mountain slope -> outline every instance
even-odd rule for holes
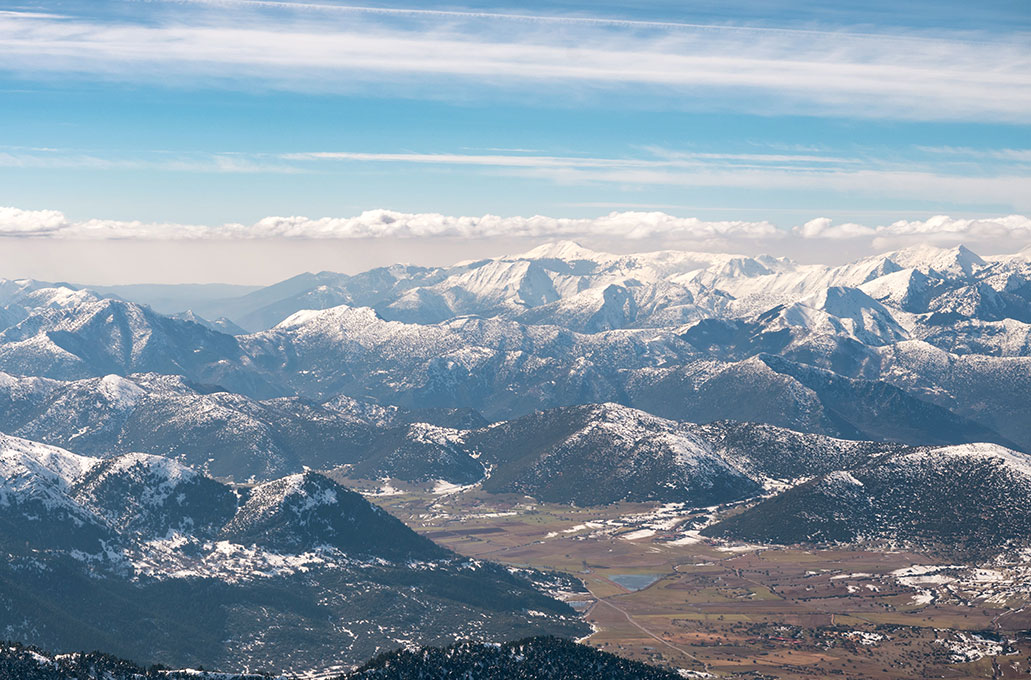
[[[625,255],[613,255],[589,250],[569,241],[541,246],[526,253],[460,263],[447,267],[416,267],[404,265],[377,268],[354,276],[326,272],[304,274],[234,299],[217,300],[208,305],[192,305],[201,313],[211,318],[225,316],[251,331],[268,329],[302,309],[322,310],[341,305],[372,308],[385,319],[424,324],[438,323],[464,315],[513,318],[547,307],[548,324],[564,325],[565,317],[573,330],[658,325],[659,319],[690,318],[694,304],[707,305],[708,295],[696,300],[692,293],[705,285],[683,277],[709,269],[722,275],[756,276],[782,270],[788,263],[774,258],[671,251]],[[613,286],[635,297],[640,312],[619,317],[606,312],[596,324],[584,324],[581,307],[596,305]],[[719,292],[711,298],[718,304],[728,297]]]
[[[915,448],[873,459],[863,466],[820,476],[707,528],[703,533],[754,541],[784,543],[854,543],[908,547],[931,551],[955,559],[982,561],[1001,554],[1031,547],[1031,518],[1026,511],[1031,503],[1031,457],[988,443],[939,448]]]
[[[530,415],[470,433],[465,441],[483,455],[484,461],[494,467],[482,486],[486,491],[528,494],[545,501],[588,505],[610,503],[623,500],[638,501],[650,500],[683,502],[701,506],[731,501],[752,495],[760,489],[758,484],[712,451],[708,444],[685,426],[613,404],[560,408]]]
[[[310,472],[290,476],[262,484],[250,490],[234,517],[220,531],[221,538],[244,544],[260,543],[275,550],[299,552],[330,546],[351,555],[376,556],[392,559],[429,559],[445,557],[450,553],[408,529],[398,520],[379,508],[371,505],[358,494],[344,488],[322,475]]]
[[[272,329],[234,338],[186,321],[165,319],[142,307],[59,286],[29,289],[15,282],[10,297],[29,315],[0,334],[0,366],[19,374],[99,376],[158,369],[184,375],[194,383],[216,384],[253,398],[295,395],[320,402],[342,396],[405,409],[477,409],[493,420],[516,418],[539,409],[611,401],[675,419],[703,422],[729,419],[765,423],[833,436],[931,445],[991,441],[1031,451],[1031,414],[1026,400],[1011,399],[1028,381],[1031,344],[1031,265],[1020,258],[980,258],[966,250],[925,248],[881,255],[841,266],[801,265],[784,259],[670,251],[624,255],[596,253],[565,242],[522,254],[433,268],[395,266],[349,276],[324,273],[308,275],[247,295],[251,312],[296,296],[329,308],[296,311]],[[197,401],[212,405],[206,435],[217,449],[205,457],[197,440],[188,444],[190,464],[231,460],[245,478],[268,479],[312,463],[298,452],[318,452],[317,468],[331,462],[354,464],[363,458],[345,451],[361,434],[340,432],[331,417],[293,403],[280,406],[319,425],[317,431],[268,424],[298,421],[267,402],[258,416],[244,400],[226,396]],[[119,451],[138,450],[179,456],[170,444],[176,425],[163,413],[140,425]],[[82,450],[109,440],[99,423],[82,423],[76,443],[51,425],[17,432]],[[146,432],[164,428],[165,449],[148,448]],[[113,413],[109,431],[130,436]],[[250,462],[230,449],[244,439]]]
[[[585,335],[550,326],[531,326],[495,319],[462,318],[436,325],[404,324],[380,319],[373,310],[340,307],[322,311],[299,312],[269,331],[240,338],[256,365],[305,396],[316,397],[341,393],[411,408],[440,407],[476,408],[489,417],[526,413],[537,407],[610,400],[619,393],[615,372],[678,358],[692,349],[678,339],[651,332],[619,332]]]
[[[389,430],[376,437],[359,462],[349,468],[348,474],[358,478],[374,479],[388,477],[415,482],[442,480],[456,484],[469,484],[479,481],[485,474],[484,466],[478,459],[479,455],[466,441],[467,433],[459,430],[434,426],[426,423],[415,423],[408,426]]]
[[[230,488],[170,459],[139,453],[129,453],[94,463],[74,480],[69,490],[73,498],[99,515],[116,531],[137,533],[147,536],[163,536],[173,532],[210,536],[233,516],[237,503],[237,496]]]
[[[1029,400],[1018,397],[1031,391],[1031,357],[957,356],[917,340],[878,349],[876,360],[862,370],[885,378],[884,380],[912,394],[999,433],[1022,450],[1031,452],[1031,424]]]
[[[213,680],[267,680],[267,676],[254,674],[212,673],[208,675],[195,670],[175,671],[157,667],[146,668],[129,661],[101,652],[81,652],[69,654],[52,654],[41,649],[12,642],[0,642],[0,680],[195,680],[199,678],[209,678]]]
[[[1011,443],[995,432],[932,403],[915,397],[890,383],[878,380],[851,379],[826,370],[772,356],[762,356],[762,361],[775,371],[794,379],[816,394],[828,415],[843,435],[850,438],[895,441],[914,444],[938,444],[984,442]]]
[[[811,433],[803,433],[763,424],[720,421],[692,427],[695,433],[709,443],[713,450],[756,479],[787,482],[862,466],[875,457],[902,450],[902,445],[876,442],[839,439]]]
[[[172,458],[218,476],[241,480],[266,479],[303,470],[304,466],[324,468],[357,461],[378,435],[411,415],[392,410],[382,415],[364,415],[367,405],[339,402],[333,409],[293,397],[260,401],[213,387],[196,384],[180,377],[151,374],[114,375],[66,382],[19,378],[0,373],[0,403],[11,406],[0,411],[0,430],[91,455],[106,456],[140,451]]]
[[[471,637],[490,641],[535,634],[583,635],[588,629],[568,606],[543,593],[529,578],[490,563],[464,559],[432,543],[356,494],[315,473],[296,475],[248,489],[222,484],[167,459],[135,453],[100,461],[9,436],[0,438],[0,602],[5,635],[58,650],[106,648],[118,654],[178,666],[258,667],[277,670],[354,664],[403,642],[438,644]],[[534,571],[520,572],[543,581]]]
[[[69,379],[144,371],[183,375],[198,381],[222,385],[242,392],[271,396],[280,391],[248,367],[248,361],[235,338],[190,321],[184,321],[162,316],[145,307],[122,301],[87,296],[58,307],[35,307],[26,318],[0,332],[0,369],[14,374]]]
[[[34,550],[59,548],[89,552],[101,551],[105,542],[113,540],[115,534],[105,522],[71,496],[70,490],[76,479],[87,472],[95,461],[54,447],[0,434],[0,550],[14,554],[30,553]]]
[[[604,678],[608,680],[674,680],[682,675],[623,658],[583,645],[555,638],[531,638],[498,645],[488,645],[466,642],[447,647],[396,651],[377,657],[345,677],[345,680],[445,680],[453,678],[475,678],[479,680],[520,680],[528,677],[537,680],[587,680]]]

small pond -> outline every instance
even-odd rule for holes
[[[659,574],[614,574],[612,575],[606,575],[608,579],[629,590],[634,591],[644,589],[660,579],[663,576]]]

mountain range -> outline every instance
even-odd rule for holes
[[[548,592],[570,579],[465,559],[433,544],[329,477],[464,486],[562,504],[596,506],[625,501],[681,504],[685,509],[721,506],[702,535],[761,543],[843,544],[920,550],[974,563],[1031,550],[1031,456],[1031,261],[1020,255],[984,258],[962,247],[906,249],[842,265],[799,264],[783,258],[668,251],[628,255],[598,253],[564,241],[517,255],[440,267],[392,266],[358,274],[310,273],[267,287],[123,287],[96,289],[64,283],[0,280],[0,580],[0,636],[63,651],[96,647],[149,662],[265,670],[353,665],[400,645],[448,645],[459,639],[499,642],[532,635],[582,636],[586,625]],[[473,646],[424,653],[421,659],[508,663],[523,652]],[[377,678],[420,660],[400,655],[364,669]]]
[[[72,381],[18,377],[0,373],[0,431],[96,456],[108,456],[139,451],[169,457],[213,475],[240,480],[267,479],[310,468],[329,468],[359,461],[388,442],[387,432],[406,432],[411,424],[476,427],[486,423],[476,412],[453,409],[428,409],[412,412],[340,397],[323,404],[295,397],[256,400],[218,387],[194,383],[180,376],[152,374],[109,375]]]
[[[104,297],[84,289],[25,281],[3,283],[0,371],[67,380],[140,372],[172,374],[258,399],[299,396],[321,402],[341,395],[410,410],[433,408],[475,409],[491,420],[511,419],[544,408],[609,401],[635,407],[663,417],[700,422],[722,419],[762,422],[830,436],[920,444],[955,444],[988,441],[1025,450],[1031,448],[1031,424],[1026,403],[1007,397],[1031,387],[1028,333],[1031,310],[1031,264],[1021,255],[984,259],[962,247],[909,249],[838,266],[800,265],[784,259],[667,251],[634,255],[611,255],[560,242],[519,255],[437,268],[394,266],[356,275],[312,274],[220,301],[221,314],[254,332],[232,336],[213,329],[196,316],[165,317],[138,303]]]
[[[279,398],[262,401],[189,383],[180,377],[143,374],[65,381],[0,376],[0,427],[11,434],[105,458],[139,452],[168,457],[217,477],[242,481],[266,480],[308,469],[343,468],[350,477],[366,479],[392,478],[410,482],[444,481],[462,485],[480,482],[488,492],[526,494],[545,501],[591,505],[627,500],[684,502],[702,506],[754,497],[762,492],[771,478],[792,478],[825,471],[812,455],[808,465],[792,465],[789,451],[802,446],[819,451],[823,465],[843,463],[836,450],[879,451],[891,446],[852,442],[768,426],[720,421],[703,427],[666,419],[614,403],[561,407],[491,424],[466,411],[403,411],[338,397],[322,405],[299,398]],[[783,456],[773,468],[762,452],[778,450]]]
[[[96,438],[83,437],[81,448],[101,458],[65,457],[77,480],[69,486],[80,501],[88,490],[110,488],[112,473],[136,469],[148,460],[191,474],[197,486],[176,492],[188,506],[194,496],[205,498],[205,512],[166,509],[160,521],[146,519],[141,506],[124,504],[147,495],[160,477],[145,476],[131,483],[116,473],[117,489],[101,496],[117,499],[114,509],[89,501],[87,507],[104,509],[103,522],[84,515],[79,503],[65,506],[65,518],[83,528],[73,531],[69,525],[20,535],[56,536],[56,544],[75,539],[75,549],[96,553],[100,541],[112,542],[105,528],[129,521],[146,524],[156,536],[183,529],[168,517],[200,526],[244,527],[228,515],[236,503],[226,486],[188,468],[191,441],[210,469],[213,461],[266,481],[253,492],[269,493],[284,481],[266,468],[255,472],[249,462],[261,459],[263,447],[245,447],[257,434],[284,429],[283,441],[294,442],[296,458],[279,462],[287,474],[318,466],[335,468],[352,478],[476,484],[486,492],[528,495],[541,501],[588,506],[625,501],[675,502],[694,508],[746,501],[759,504],[706,530],[715,535],[759,542],[860,543],[907,546],[946,553],[958,559],[976,560],[1031,546],[1031,531],[1024,526],[1020,509],[1031,502],[1031,488],[1020,471],[1031,468],[1031,457],[995,444],[983,443],[938,447],[843,439],[756,423],[717,420],[703,425],[666,419],[613,403],[558,408],[468,429],[410,421],[417,413],[385,410],[339,398],[330,407],[275,398],[270,405],[238,395],[192,391],[180,380],[140,375],[69,382],[7,379],[9,396],[48,389],[59,394],[42,413],[51,420],[68,424],[61,438],[77,443],[76,432],[96,431]],[[145,418],[138,429],[124,425],[137,417],[117,410],[132,400],[121,398],[99,405],[102,396],[129,394],[155,403],[142,409]],[[271,541],[280,533],[272,515],[244,536]],[[170,382],[188,400],[160,408]],[[147,443],[147,426],[155,434],[147,455],[119,449]],[[225,449],[203,449],[204,441],[217,441],[222,430]],[[38,425],[42,420],[16,431],[59,431]],[[68,394],[85,400],[91,408],[69,405]],[[82,411],[93,415],[93,421],[67,417]],[[8,437],[9,446],[30,446],[24,440]],[[177,460],[153,454],[167,447]],[[856,489],[875,496],[856,501]],[[978,510],[968,523],[960,520],[976,506]],[[929,519],[926,527],[914,528],[920,516]],[[331,425],[339,430],[335,440],[326,435]],[[210,411],[221,414],[211,424]]]

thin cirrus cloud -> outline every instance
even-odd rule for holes
[[[605,185],[688,188],[704,187],[741,189],[836,192],[941,202],[1004,206],[1020,211],[1031,210],[1031,173],[1022,159],[1027,150],[917,149],[932,156],[922,161],[890,162],[875,159],[815,153],[733,153],[687,152],[648,146],[639,157],[572,156],[518,153],[383,153],[340,151],[313,151],[276,154],[264,153],[179,153],[156,151],[135,153],[0,147],[0,167],[39,169],[135,170],[235,174],[288,174],[345,172],[365,164],[466,167],[472,171],[498,173],[561,185]],[[986,172],[979,159],[998,155],[1016,161],[994,166]],[[956,166],[944,166],[933,157],[946,155],[957,160]]]
[[[900,220],[884,225],[869,226],[853,223],[836,223],[822,216],[788,230],[779,229],[767,221],[711,221],[673,216],[662,212],[615,212],[596,218],[469,216],[450,216],[433,213],[404,213],[386,210],[371,210],[352,217],[337,217],[269,216],[249,225],[230,223],[215,226],[94,219],[75,222],[56,210],[28,210],[0,206],[0,237],[87,240],[188,241],[213,240],[309,240],[336,239],[515,238],[543,240],[569,238],[620,239],[682,246],[688,244],[710,248],[751,249],[758,243],[853,241],[869,249],[884,250],[914,243],[1020,245],[1031,239],[1031,218],[1021,215],[968,219],[937,216],[924,220]]]
[[[624,185],[678,186],[687,188],[708,187],[777,190],[795,190],[803,188],[813,191],[839,192],[881,197],[892,197],[941,201],[987,202],[1010,205],[1019,210],[1031,209],[1031,197],[1028,193],[1029,177],[1023,174],[987,176],[944,175],[928,171],[897,169],[826,170],[782,168],[700,170],[696,172],[674,172],[646,169],[625,169],[592,171],[572,168],[534,170],[534,176],[549,178],[558,183],[578,184],[603,182]]]
[[[305,169],[285,162],[270,160],[266,155],[233,153],[179,154],[152,152],[148,154],[124,155],[110,155],[102,153],[73,151],[60,149],[28,149],[0,147],[0,168],[55,170],[62,169],[97,170],[166,171],[200,173],[256,174],[260,173],[293,174],[305,173]]]
[[[405,96],[431,96],[442,91],[476,96],[484,87],[510,89],[533,97],[550,87],[565,89],[578,83],[587,93],[639,87],[643,95],[672,98],[680,104],[768,112],[772,110],[896,118],[1027,121],[1031,115],[1031,49],[1022,37],[977,36],[978,39],[728,27],[637,25],[633,22],[528,21],[514,22],[503,15],[469,13],[465,16],[414,15],[415,21],[388,21],[371,11],[345,21],[314,19],[294,5],[274,23],[267,16],[231,11],[175,14],[175,22],[148,24],[8,13],[0,16],[0,62],[5,70],[22,74],[52,73],[158,83],[227,82],[235,86],[338,92],[375,85]]]
[[[1023,166],[1010,166],[1002,173],[986,175],[982,172],[945,173],[936,171],[934,163],[880,163],[874,160],[805,154],[765,154],[687,153],[650,147],[651,158],[612,158],[501,154],[313,152],[283,154],[281,160],[305,163],[333,162],[471,166],[502,168],[510,174],[546,180],[560,184],[604,184],[682,187],[724,187],[750,189],[816,190],[834,192],[856,192],[879,197],[890,196],[940,201],[992,202],[1009,205],[1021,210],[1031,209],[1031,176]]]
[[[976,149],[968,147],[953,147],[949,146],[937,147],[917,146],[916,150],[951,158],[966,159],[986,159],[994,161],[1023,164],[1031,164],[1031,149],[1006,148],[998,149]]]
[[[796,154],[753,154],[672,152],[654,147],[648,150],[661,158],[653,159],[501,154],[405,153],[330,152],[304,152],[283,154],[279,157],[285,160],[306,161],[359,161],[422,164],[546,168],[624,168],[633,167],[658,168],[694,167],[710,162],[739,163],[802,163],[825,164],[829,163],[852,164],[860,161],[840,157]]]

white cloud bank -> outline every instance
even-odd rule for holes
[[[900,238],[922,238],[941,241],[957,240],[965,238],[1000,238],[1031,239],[1031,219],[1022,215],[1012,215],[996,218],[958,219],[940,215],[923,221],[901,220],[884,226],[872,227],[854,223],[833,224],[829,218],[817,218],[793,229],[793,233],[803,238],[812,238],[840,240],[867,237],[883,239]]]
[[[988,243],[1024,247],[1031,244],[1031,218],[1021,215],[967,219],[937,216],[924,220],[900,220],[884,225],[871,226],[848,222],[838,224],[823,216],[785,231],[766,221],[711,221],[674,216],[661,212],[614,212],[601,217],[583,218],[472,216],[450,216],[433,213],[404,213],[387,210],[371,210],[352,217],[269,216],[249,225],[233,223],[212,226],[95,219],[75,221],[55,210],[24,210],[12,207],[0,207],[0,237],[23,239],[173,241],[337,240],[416,239],[548,239],[579,238],[719,246],[751,250],[756,243],[778,244],[781,251],[792,242],[843,242],[843,247],[880,250],[916,243]]]
[[[70,221],[61,212],[50,210],[24,210],[12,207],[0,207],[0,236],[72,239],[141,239],[146,240],[249,239],[353,239],[454,237],[461,238],[557,238],[584,236],[633,239],[660,238],[709,240],[719,238],[777,238],[783,233],[767,221],[712,221],[675,217],[659,212],[622,212],[597,218],[505,217],[486,215],[478,217],[453,216],[431,213],[404,213],[387,210],[370,210],[353,217],[325,217],[316,219],[300,216],[269,216],[249,225],[230,223],[214,226],[93,219],[82,221]]]

